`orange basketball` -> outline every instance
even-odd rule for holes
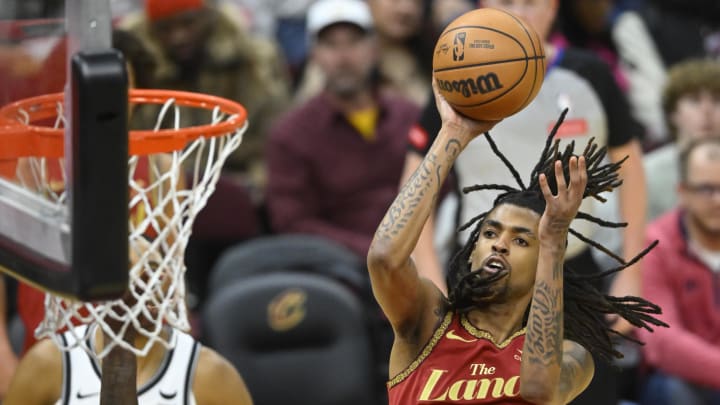
[[[434,77],[441,93],[455,110],[464,115],[477,120],[497,120],[513,115],[529,104],[537,94],[543,82],[546,68],[543,42],[534,29],[513,14],[493,8],[479,8],[463,14],[448,25],[438,39],[434,52],[433,63]]]

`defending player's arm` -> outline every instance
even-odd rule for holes
[[[555,163],[555,176],[557,184],[557,195],[552,195],[545,175],[540,175],[540,185],[546,201],[546,207],[539,224],[540,248],[535,283],[527,325],[527,329],[522,358],[520,379],[521,383],[521,394],[525,399],[538,404],[565,404],[585,389],[592,378],[594,368],[592,359],[585,349],[572,341],[564,341],[563,314],[563,267],[568,229],[580,206],[587,181],[587,176],[584,157],[570,159],[570,184],[566,185],[560,161]]]
[[[217,353],[206,347],[202,347],[199,353],[198,362],[192,388],[194,395],[198,405],[252,405],[253,403],[249,392],[242,378],[235,368],[225,359]]]
[[[11,382],[7,395],[2,403],[6,405],[53,405],[60,398],[63,379],[62,372],[62,354],[51,340],[47,339],[36,343],[23,357]]]
[[[368,255],[367,262],[374,294],[379,303],[395,330],[401,334],[412,332],[421,324],[423,314],[430,312],[442,298],[441,292],[429,281],[421,281],[411,257],[423,227],[439,194],[440,188],[457,156],[474,137],[489,130],[495,123],[474,121],[460,117],[438,93],[433,82],[436,98],[436,103],[442,118],[443,124],[438,136],[420,165],[401,189],[376,231]]]

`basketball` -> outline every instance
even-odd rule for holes
[[[534,29],[513,14],[493,8],[480,8],[468,12],[455,19],[444,29],[435,46],[433,58],[433,73],[440,92],[454,109],[463,115],[478,120],[498,120],[513,115],[529,104],[537,94],[542,84],[546,69],[543,42]]]

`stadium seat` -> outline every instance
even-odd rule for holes
[[[230,360],[244,378],[255,403],[263,405],[371,405],[379,403],[371,342],[362,305],[357,296],[341,284],[325,276],[299,272],[270,272],[236,280],[216,289],[209,298],[203,312],[205,343]]]

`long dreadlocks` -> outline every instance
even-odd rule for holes
[[[661,309],[651,302],[635,296],[615,297],[601,293],[593,284],[603,278],[633,265],[657,245],[657,240],[630,260],[626,261],[605,247],[570,228],[569,233],[613,258],[620,265],[605,271],[589,275],[581,275],[564,265],[564,337],[577,342],[597,356],[607,361],[623,356],[613,346],[613,335],[642,344],[636,340],[620,333],[609,327],[604,317],[610,313],[624,318],[634,326],[652,331],[652,326],[668,326],[653,316],[661,313]],[[574,154],[575,145],[572,141],[561,152],[559,141],[554,138],[567,113],[567,108],[562,114],[548,137],[539,160],[531,173],[530,184],[526,187],[517,171],[499,149],[487,132],[485,137],[494,153],[502,160],[518,184],[519,188],[497,184],[479,185],[463,188],[464,193],[482,190],[497,190],[503,192],[494,200],[493,208],[506,203],[530,209],[542,215],[545,208],[545,200],[539,185],[539,176],[543,172],[553,193],[557,193],[554,171],[554,161],[561,160],[565,178],[569,179],[569,160]],[[490,293],[490,285],[503,274],[496,274],[488,277],[472,271],[468,260],[478,240],[482,223],[491,210],[477,216],[462,226],[460,231],[476,225],[467,242],[452,259],[447,277],[449,292],[448,302],[450,307],[459,312],[467,312],[476,306],[477,299]],[[591,197],[603,202],[602,192],[611,191],[622,184],[618,171],[625,160],[602,164],[607,151],[606,147],[599,147],[591,138],[582,154],[586,159],[588,182],[582,198]],[[625,227],[626,223],[609,222],[579,211],[576,217],[604,227]],[[529,310],[529,305],[525,318],[526,323]]]

